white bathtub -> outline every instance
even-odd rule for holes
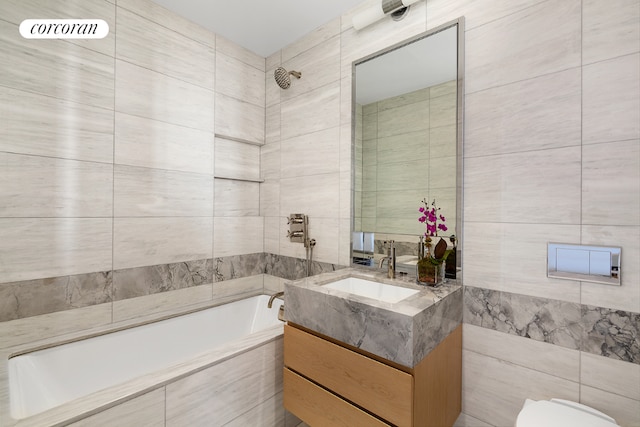
[[[8,362],[10,417],[17,420],[34,415],[90,394],[172,366],[180,364],[199,355],[235,342],[258,332],[282,326],[276,315],[283,301],[275,300],[272,309],[267,308],[268,296],[262,295],[156,322],[69,343],[13,357]]]

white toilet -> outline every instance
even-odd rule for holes
[[[515,427],[614,427],[618,426],[613,418],[588,406],[567,400],[557,399],[534,401],[527,398],[517,418]]]

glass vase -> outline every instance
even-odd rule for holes
[[[435,286],[439,284],[443,281],[444,277],[444,262],[438,263],[433,263],[429,258],[425,257],[425,258],[419,260],[416,267],[417,271],[417,282],[422,285]]]

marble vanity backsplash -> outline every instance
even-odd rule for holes
[[[48,278],[14,282],[0,283],[0,322],[74,309],[150,295],[263,274],[266,274],[290,280],[298,279],[306,276],[306,260],[267,253],[250,254],[197,260],[75,275]],[[345,267],[313,261],[313,274],[318,274],[339,269]]]
[[[409,242],[395,241],[394,246],[396,250],[396,256],[409,255],[418,256],[418,243],[413,242]],[[387,254],[387,245],[385,245],[384,240],[380,240],[376,239],[374,242],[374,252],[378,254]]]
[[[470,324],[560,346],[637,364],[640,364],[640,313],[630,312],[542,298],[466,286],[464,294],[464,322]]]

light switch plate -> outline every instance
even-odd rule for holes
[[[621,258],[621,248],[587,245],[552,243],[548,243],[547,260],[547,276],[553,278],[617,285],[621,284],[620,278],[621,268],[620,262]]]

